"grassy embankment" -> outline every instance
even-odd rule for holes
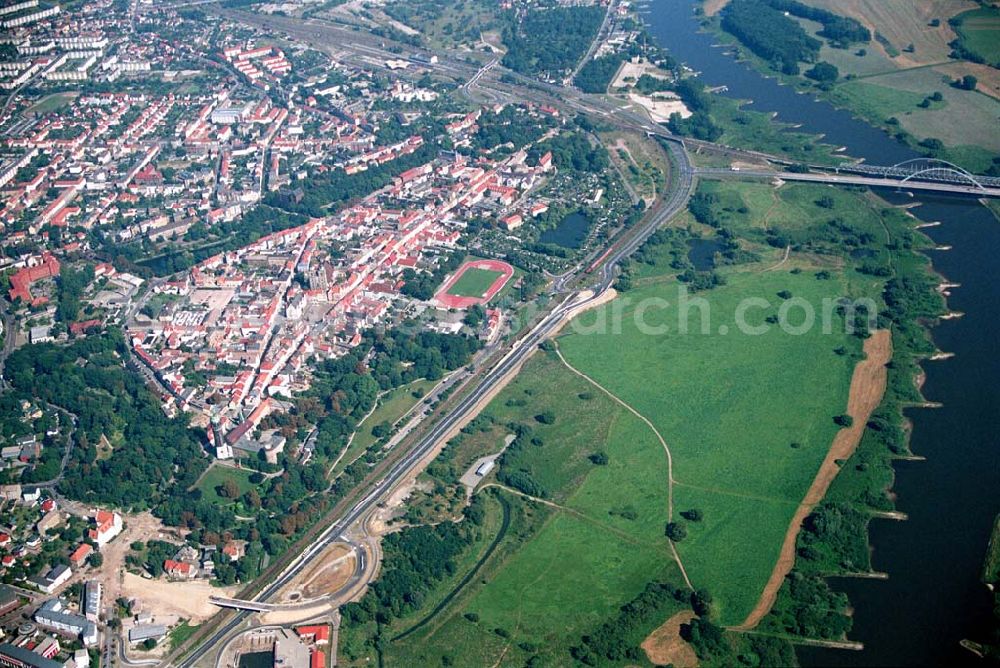
[[[372,431],[380,432],[387,424],[391,426],[396,424],[411,408],[421,401],[424,396],[438,381],[419,380],[390,391],[380,397],[377,405],[365,419],[359,423],[352,439],[343,456],[334,469],[334,473],[341,471],[361,456],[387,434],[378,435]]]

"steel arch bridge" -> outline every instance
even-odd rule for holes
[[[963,168],[950,162],[936,158],[920,157],[904,161],[892,166],[878,166],[861,163],[847,167],[841,166],[837,171],[847,171],[869,175],[899,179],[902,184],[912,180],[964,185],[970,185],[980,190],[1000,187],[1000,178],[972,174]]]

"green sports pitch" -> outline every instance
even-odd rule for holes
[[[483,297],[497,279],[503,276],[502,272],[472,267],[468,267],[447,291],[447,294],[462,297]]]

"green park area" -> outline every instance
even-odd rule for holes
[[[502,276],[501,272],[474,267],[470,267],[465,270],[448,290],[449,295],[461,297],[482,297],[498,278]]]
[[[254,471],[245,469],[236,469],[228,466],[216,465],[205,471],[195,488],[201,490],[203,498],[213,503],[224,504],[230,504],[256,486],[249,480]],[[228,495],[235,490],[235,495]]]

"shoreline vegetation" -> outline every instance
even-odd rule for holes
[[[895,460],[913,458],[904,409],[928,405],[920,392],[921,363],[937,354],[929,329],[948,311],[927,251],[935,246],[905,206],[895,207],[865,189],[796,185],[729,184],[705,181],[675,225],[654,235],[626,265],[616,287],[621,295],[677,281],[711,292],[735,276],[798,276],[808,270],[821,282],[839,276],[850,296],[873,296],[878,304],[877,329],[889,360],[873,358],[870,365],[885,374],[855,426],[847,414],[836,424],[850,427],[858,441],[842,452],[828,439],[821,456],[833,456],[834,477],[827,465],[822,494],[800,496],[794,507],[808,504],[808,512],[782,525],[780,535],[792,534],[793,568],[772,587],[774,600],[747,619],[754,632],[739,632],[720,624],[717,582],[694,580],[694,592],[679,586],[684,580],[662,547],[655,572],[646,565],[638,581],[630,536],[647,535],[651,512],[665,516],[622,480],[610,487],[607,476],[620,466],[622,433],[632,434],[631,449],[663,451],[621,411],[553,366],[551,346],[538,356],[432,461],[407,505],[399,540],[417,540],[410,551],[387,550],[384,577],[361,603],[346,608],[341,661],[349,666],[402,657],[447,665],[542,665],[572,660],[585,665],[650,665],[659,645],[668,645],[669,656],[689,661],[692,651],[702,666],[729,665],[744,658],[759,666],[795,664],[794,643],[857,649],[848,639],[851,623],[849,601],[828,586],[827,576],[885,577],[871,570],[868,524],[873,517],[898,517],[892,495]],[[693,82],[683,92],[700,117],[676,128],[696,135],[734,133],[743,145],[794,155],[831,155],[837,150],[812,137],[767,124],[757,129],[757,114],[707,95]],[[552,564],[558,561],[580,578],[599,564],[625,580],[589,593],[585,610],[575,594],[552,586]],[[499,451],[510,432],[517,437],[498,460],[492,480],[468,501],[458,477],[477,458]],[[698,539],[703,513],[684,507],[686,523],[669,521],[666,534],[685,560]],[[713,236],[721,240],[712,269],[694,269],[687,257],[691,240]],[[434,573],[411,572],[425,547],[444,559],[445,569]],[[847,361],[860,361],[864,335],[835,351]],[[553,605],[575,610],[556,632],[550,623]],[[603,417],[608,431],[587,429],[587,415]],[[662,461],[643,474],[663,483]],[[417,594],[402,597],[399,583],[411,579]],[[602,516],[594,504],[622,499]],[[464,518],[475,526],[451,531],[455,521]],[[473,582],[463,579],[469,568],[477,569]],[[502,535],[485,530],[503,524]],[[576,400],[590,405],[582,414]],[[672,445],[677,434],[663,432]],[[555,382],[559,391],[542,387]]]
[[[890,45],[882,34],[835,12],[809,6],[793,0],[733,0],[723,3],[704,2],[699,9],[702,27],[762,76],[774,78],[804,94],[816,96],[868,124],[881,129],[905,145],[927,157],[948,160],[975,173],[1000,174],[1000,145],[981,138],[990,136],[1000,109],[994,71],[967,58],[959,47],[937,54],[934,45],[921,44],[916,54],[912,43],[902,51]],[[913,28],[927,28],[910,15],[899,19],[914,22]],[[768,21],[755,22],[745,18],[767,13]],[[957,131],[953,115],[960,114],[965,118]],[[955,48],[959,39],[948,44]]]

